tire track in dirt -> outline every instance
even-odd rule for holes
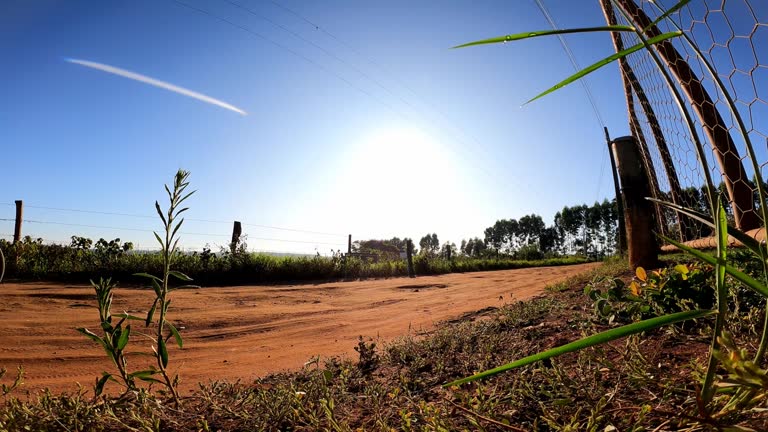
[[[593,268],[599,264],[578,265],[406,278],[294,285],[226,287],[211,287],[173,292],[169,318],[180,330],[186,343],[183,350],[171,348],[170,371],[180,368],[182,390],[189,393],[199,382],[241,379],[245,382],[272,372],[300,367],[313,356],[353,355],[359,334],[387,341],[399,336],[431,328],[438,322],[539,295],[545,285]],[[73,329],[77,327],[100,328],[92,287],[47,283],[6,284],[0,284],[0,366],[12,370],[22,365],[26,372],[24,389],[34,391],[47,387],[56,392],[77,390],[77,381],[88,389],[103,370],[112,371],[111,365],[101,349]],[[113,314],[125,311],[140,316],[151,306],[152,290],[117,288],[113,303]],[[134,351],[150,351],[149,342],[136,334],[142,324],[135,324],[131,342]],[[135,370],[147,364],[148,358],[129,354],[130,369]]]

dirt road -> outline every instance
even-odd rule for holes
[[[300,367],[313,356],[353,355],[358,336],[365,335],[387,341],[401,335],[432,327],[435,323],[487,307],[529,298],[541,293],[546,284],[586,271],[598,264],[444,275],[427,277],[296,285],[223,287],[211,287],[173,292],[169,317],[181,331],[185,341],[184,349],[171,348],[170,370],[181,367],[182,391],[188,392],[200,382],[241,379],[245,382],[272,372]],[[98,315],[92,287],[41,283],[0,284],[0,366],[12,370],[22,365],[26,372],[24,389],[34,391],[47,386],[56,392],[76,390],[77,381],[89,389],[101,371],[114,369],[101,349],[73,329],[84,326],[98,332]],[[112,313],[125,312],[143,316],[154,294],[143,289],[116,289]],[[133,334],[131,344],[134,350],[149,351],[149,341]],[[130,369],[135,370],[147,357],[129,357]]]

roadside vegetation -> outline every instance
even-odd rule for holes
[[[408,276],[407,262],[400,258],[382,258],[376,260],[337,253],[330,257],[319,256],[276,256],[247,252],[241,247],[232,252],[226,249],[216,254],[207,249],[200,253],[174,253],[174,266],[203,286],[351,279],[398,277]],[[142,282],[140,278],[134,277],[135,273],[160,274],[163,268],[163,253],[133,253],[118,239],[108,242],[116,246],[109,248],[50,245],[28,238],[14,245],[0,239],[0,247],[6,256],[7,266],[5,280],[43,280],[87,283],[92,278],[109,277],[124,284],[134,284]],[[451,257],[421,253],[414,256],[414,270],[417,275],[432,275],[459,272],[482,271],[577,264],[590,261],[582,256],[545,256],[541,254],[523,257],[504,254],[485,254],[478,256],[455,254]]]

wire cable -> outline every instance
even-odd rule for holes
[[[108,229],[125,231],[146,232],[154,232],[154,230],[148,229],[133,228],[106,226],[83,224],[66,223],[58,222],[23,219],[23,222],[37,224],[68,226],[103,229]],[[340,246],[344,244],[340,243],[323,242],[300,240],[294,240],[271,238],[253,237],[249,236],[246,238],[254,240],[272,241],[292,243],[319,244]],[[224,238],[229,238],[229,235],[207,233],[185,232],[180,232],[180,234],[189,235],[204,236]],[[12,220],[10,219],[0,219],[1,220]]]
[[[24,205],[28,208],[41,209],[55,211],[105,215],[117,216],[150,219],[154,219],[158,216],[153,215],[149,215],[126,213],[88,210],[32,205]],[[274,226],[261,224],[249,223],[242,223],[242,225],[285,231],[332,236],[345,236],[348,234],[326,232]],[[185,218],[185,220],[190,221],[224,224],[231,224],[233,221],[228,221],[207,219]]]
[[[606,126],[602,116],[598,108],[588,83],[585,79],[581,79],[579,80],[588,98],[601,129]],[[576,59],[572,51],[566,41],[564,35],[558,34],[557,36],[564,51],[567,55],[576,73],[582,69]],[[534,0],[553,30],[558,30],[558,26],[544,4],[542,0]]]
[[[273,5],[296,17],[300,20],[313,27],[349,50],[375,67],[382,71],[414,96],[423,105],[429,110],[435,112],[443,121],[445,125],[474,142],[477,146],[475,150],[479,150],[484,156],[488,156],[485,148],[475,136],[459,126],[459,122],[452,119],[440,109],[426,100],[425,98],[420,95],[401,78],[390,70],[363,53],[350,44],[346,42],[321,26],[292,9],[273,0],[269,0]],[[412,104],[408,103],[399,96],[394,95],[408,106],[417,111],[421,111]],[[449,134],[461,144],[466,146],[465,142],[453,134]],[[434,117],[430,112],[426,117]],[[491,157],[488,159],[495,159]]]
[[[603,118],[599,110],[588,82],[584,79],[579,79],[580,82],[586,94],[600,128],[602,129],[606,126]],[[576,73],[582,69],[565,39],[564,35],[558,34],[557,36],[562,48],[567,55]],[[553,30],[558,30],[558,26],[544,4],[542,0],[534,0],[542,14],[548,22]],[[599,199],[600,190],[605,167],[606,157],[605,152],[601,152],[602,156],[601,161],[601,166],[597,186],[596,199]]]
[[[413,121],[413,119],[409,116],[370,92],[356,85],[340,74],[330,69],[300,53],[288,47],[246,27],[241,25],[203,9],[193,6],[180,0],[172,0],[176,3],[182,6],[206,15],[212,18],[242,30],[294,55],[315,66],[324,72],[335,77],[352,88],[368,96],[391,112],[407,121]],[[499,184],[495,177],[490,174],[483,164],[473,163],[477,169],[491,180]],[[458,147],[453,146],[453,153],[465,153],[466,158],[474,159],[474,152],[464,151],[463,147]],[[460,144],[466,147],[466,143],[462,140],[454,136],[454,139]],[[480,145],[480,151],[483,151]]]

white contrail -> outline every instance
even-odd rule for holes
[[[95,62],[70,58],[65,58],[65,61],[131,79],[161,88],[190,97],[236,112],[242,115],[247,115],[246,112],[232,105],[222,101],[194,91],[127,70],[104,64]]]

